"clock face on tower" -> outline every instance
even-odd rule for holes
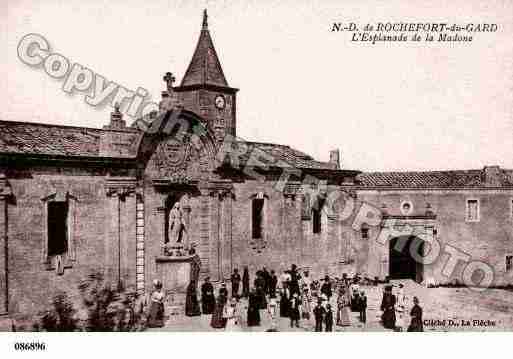
[[[215,98],[215,106],[219,109],[224,109],[225,105],[225,100],[224,96],[220,95],[217,95]]]

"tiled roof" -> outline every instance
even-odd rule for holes
[[[74,156],[98,156],[99,148],[99,138],[102,130],[90,128],[51,125],[21,122],[4,121],[0,121],[0,153],[31,154],[57,155]]]
[[[249,146],[244,150],[242,155],[238,156],[240,161],[239,166],[243,166],[247,164],[252,155],[257,167],[259,163],[263,163],[273,167],[282,167],[306,169],[318,169],[322,170],[329,169],[333,170],[334,168],[331,163],[317,161],[307,154],[292,148],[288,146],[270,143],[252,142],[245,141],[237,143],[237,146]],[[228,155],[225,160],[229,158]]]
[[[362,173],[357,176],[357,181],[362,187],[407,188],[431,188],[480,187],[487,187],[485,169],[479,170],[463,170],[441,171],[411,172],[374,172]],[[500,169],[498,181],[499,187],[513,187],[513,170],[506,170]]]
[[[0,153],[35,155],[48,155],[86,157],[101,157],[100,148],[102,134],[105,130],[100,129],[43,124],[23,122],[0,121]],[[314,160],[311,156],[285,145],[255,142],[240,142],[236,145],[247,145],[247,150],[240,157],[240,164],[245,165],[249,159],[251,154],[256,155],[258,163],[264,162],[274,166],[281,167],[319,169],[334,169],[331,164]],[[127,158],[127,156],[118,154],[114,157]]]

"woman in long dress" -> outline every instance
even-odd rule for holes
[[[224,309],[224,313],[223,315],[226,321],[225,331],[240,331],[240,322],[239,311],[237,307],[237,302],[236,298],[232,298],[229,304],[225,305]]]
[[[308,288],[304,288],[302,296],[301,309],[302,307],[302,318],[308,320],[310,319],[311,307],[311,296],[310,296]]]
[[[401,332],[407,328],[407,319],[406,319],[408,308],[408,300],[404,292],[403,285],[399,283],[399,287],[396,293],[396,329]]]
[[[162,288],[162,283],[158,280],[154,280],[154,290],[150,296],[150,305],[148,319],[148,327],[153,328],[158,327],[162,327],[164,324],[164,304],[165,294]]]
[[[187,288],[186,297],[186,303],[185,314],[188,316],[197,316],[201,315],[201,312],[199,304],[197,297],[196,286],[196,281],[192,280],[191,280]]]
[[[337,326],[351,326],[350,311],[350,302],[348,299],[348,287],[343,287],[339,293],[337,301],[337,317],[336,315]]]
[[[289,317],[290,303],[290,292],[288,286],[288,282],[284,282],[283,288],[281,292],[280,303],[280,317],[284,317],[287,318]]]
[[[416,297],[414,297],[413,300],[414,305],[410,313],[411,317],[411,322],[409,327],[408,328],[408,332],[423,332],[422,311],[422,309],[419,304],[419,299]]]
[[[265,281],[263,273],[263,271],[259,271],[261,272],[257,272],[257,277],[254,282],[255,290],[256,294],[258,298],[258,309],[265,309],[267,308],[267,304],[265,286]]]
[[[202,308],[203,314],[212,314],[215,308],[215,298],[213,285],[209,282],[209,277],[207,277],[201,287],[201,294]]]
[[[356,280],[357,279],[353,279],[353,282],[350,287],[350,291],[351,295],[349,296],[350,302],[350,307],[352,312],[359,312],[359,304],[360,300],[359,296],[360,296],[359,290],[359,286]]]
[[[249,301],[247,313],[247,325],[248,327],[253,326],[260,326],[259,298],[256,292],[254,290],[250,292],[249,297]]]
[[[226,300],[222,294],[217,298],[214,311],[212,315],[211,322],[211,327],[219,329],[220,328],[224,328],[225,326],[225,320],[223,316],[224,312],[224,308],[226,301]]]
[[[385,287],[385,291],[384,292],[381,307],[382,312],[383,310],[382,318],[382,322],[384,327],[388,329],[396,329],[396,317],[395,313],[396,297],[392,293],[392,286],[390,285]]]
[[[242,280],[243,287],[242,290],[242,295],[245,299],[246,298],[249,296],[250,288],[250,279],[249,274],[248,267],[244,267],[243,275]]]
[[[268,306],[268,312],[270,319],[271,325],[270,330],[274,332],[277,328],[277,322],[276,322],[278,314],[278,306],[275,298],[271,298],[269,301]]]

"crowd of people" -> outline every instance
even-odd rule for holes
[[[264,267],[256,272],[253,283],[250,282],[249,270],[245,266],[242,277],[236,268],[230,278],[231,286],[230,296],[225,282],[222,282],[216,296],[214,287],[209,278],[205,278],[200,289],[201,298],[199,302],[196,293],[196,283],[192,280],[187,289],[185,312],[186,316],[211,315],[210,324],[212,328],[234,331],[240,330],[243,319],[248,327],[261,326],[261,315],[267,315],[270,320],[268,331],[278,331],[278,318],[288,318],[291,327],[300,328],[303,321],[309,323],[312,318],[315,322],[315,331],[333,331],[333,326],[348,327],[353,325],[353,318],[365,325],[367,321],[367,297],[363,287],[370,283],[356,275],[350,278],[345,274],[340,278],[331,278],[327,275],[321,280],[311,280],[308,270],[301,272],[294,263],[290,269],[286,270],[278,277],[274,270],[268,270]],[[413,305],[409,313],[411,320],[407,324],[409,304],[401,283],[392,292],[393,284],[385,285],[380,309],[383,313],[381,317],[382,324],[385,328],[397,330],[422,331],[422,310],[417,297],[413,297]],[[161,326],[164,312],[162,284],[157,282],[154,290],[150,296],[151,304],[149,312],[149,322],[155,326]],[[246,307],[242,308],[243,303],[247,303]],[[351,313],[358,313],[357,317]]]

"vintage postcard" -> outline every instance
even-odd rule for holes
[[[513,1],[259,1],[235,2],[150,0],[35,1],[9,0],[2,3],[2,105],[0,109],[0,332],[384,332],[391,336],[417,332],[512,332],[513,323]],[[44,350],[44,343],[18,341],[15,351]]]

